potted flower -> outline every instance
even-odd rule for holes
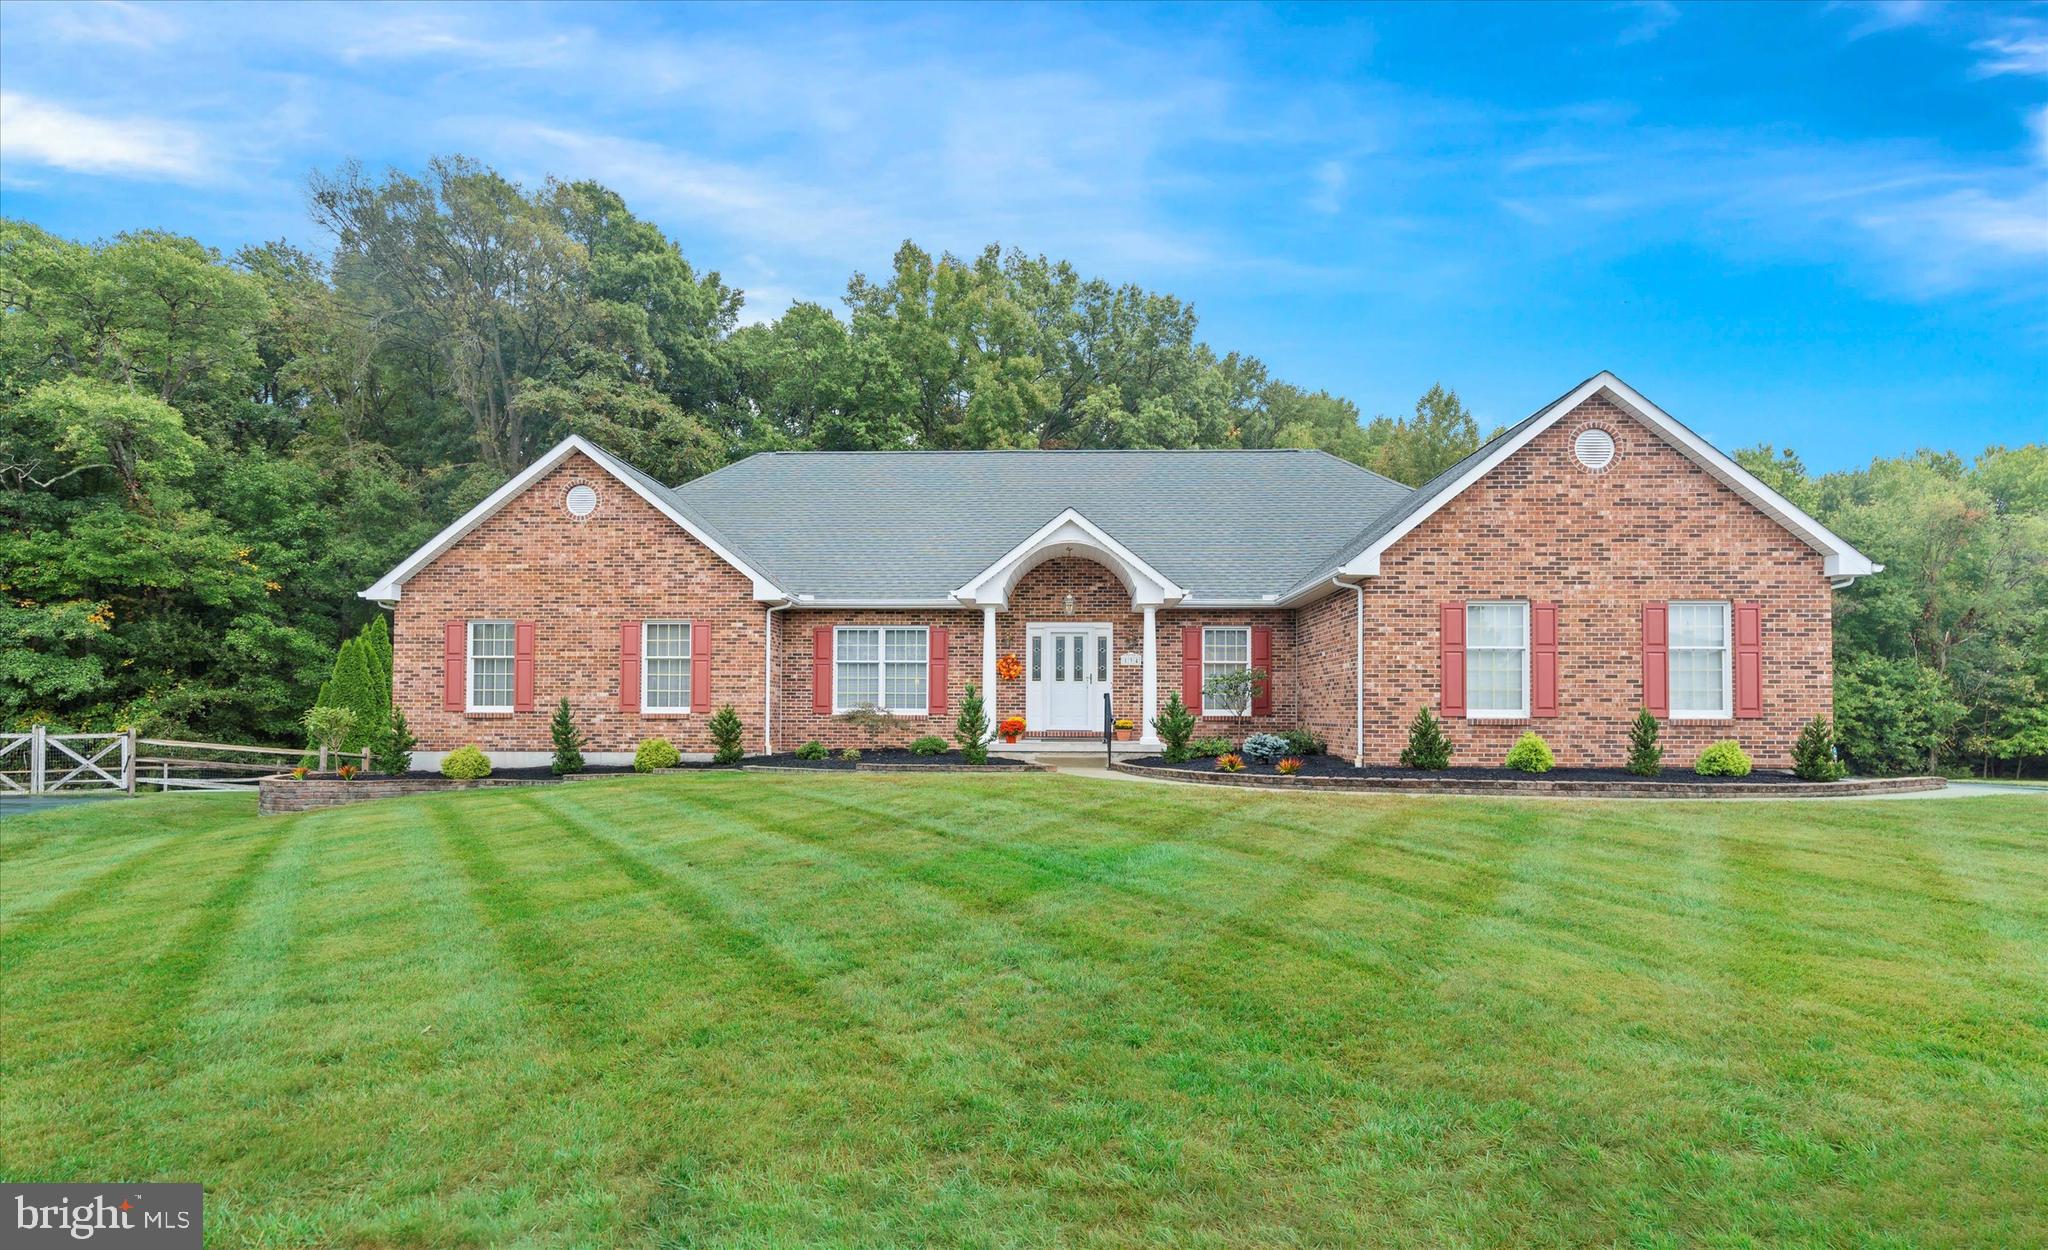
[[[1134,721],[1128,718],[1117,718],[1114,723],[1114,736],[1117,741],[1134,741],[1136,731]]]
[[[998,679],[1006,681],[1015,681],[1023,675],[1024,667],[1020,658],[1015,653],[1007,653],[997,660],[996,671]]]
[[[1010,716],[1001,721],[998,728],[1001,736],[1006,743],[1015,744],[1025,731],[1026,725],[1025,719],[1020,716]]]

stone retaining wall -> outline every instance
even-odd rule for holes
[[[285,814],[379,799],[445,791],[515,786],[556,784],[555,780],[522,778],[504,779],[455,780],[443,778],[365,779],[301,778],[265,778],[259,782],[259,815]]]
[[[1244,773],[1201,772],[1118,762],[1111,763],[1111,769],[1138,776],[1189,783],[1303,791],[1389,792],[1498,796],[1575,796],[1625,798],[1781,798],[1850,797],[1935,790],[1946,787],[1945,778],[1929,776],[1846,780],[1834,782],[1728,783],[1641,781],[1458,779],[1438,777],[1380,777],[1282,776]]]

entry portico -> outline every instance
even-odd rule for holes
[[[1157,610],[1181,604],[1188,592],[1070,506],[952,593],[960,605],[982,609],[982,690],[997,689],[997,614],[1009,607],[1012,594],[1026,574],[1052,559],[1077,557],[1089,560],[1112,572],[1130,593],[1131,610],[1142,615],[1141,743],[1157,743]],[[1062,721],[1073,714],[1065,704],[1079,696],[1090,709],[1112,682],[1112,668],[1121,656],[1111,622],[1027,621],[1027,718],[1051,730],[1090,728],[1087,709],[1080,712],[1071,726]],[[1069,658],[1069,651],[1078,644],[1086,653]]]

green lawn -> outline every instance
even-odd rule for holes
[[[2048,803],[2036,796],[1888,803],[1572,804],[1286,796],[1062,778],[923,778],[702,774],[443,796],[260,820],[244,795],[151,799],[0,819],[0,1177],[206,1181],[209,1246],[1046,1246],[2043,1245],[2048,1228]]]

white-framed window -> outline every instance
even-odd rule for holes
[[[692,631],[689,622],[647,621],[643,623],[642,652],[641,711],[652,714],[683,714],[689,712],[692,704]]]
[[[468,627],[468,645],[466,709],[470,712],[510,712],[514,710],[515,687],[515,623],[511,621],[470,621]]]
[[[1529,604],[1519,601],[1466,603],[1466,713],[1468,718],[1520,718],[1529,716]]]
[[[835,630],[834,654],[834,711],[839,714],[867,705],[879,706],[895,715],[928,715],[928,686],[929,636],[926,627],[840,627]]]
[[[1668,691],[1670,715],[1677,719],[1723,719],[1731,717],[1731,614],[1728,602],[1672,602],[1668,604]]]
[[[1240,714],[1236,709],[1215,704],[1208,692],[1210,679],[1218,675],[1251,669],[1251,630],[1247,627],[1206,627],[1202,636],[1203,716],[1232,716]]]

